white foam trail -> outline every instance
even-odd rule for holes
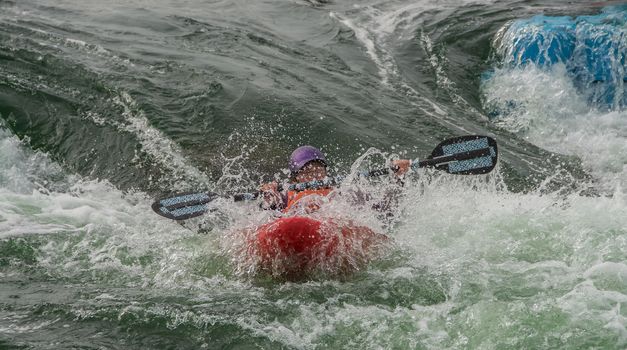
[[[43,14],[38,14],[31,10],[23,11],[4,7],[5,13],[1,14],[5,20],[21,30],[31,32],[29,38],[42,40],[37,42],[17,36],[12,39],[14,41],[27,40],[32,44],[36,44],[56,50],[60,49],[71,50],[78,50],[88,54],[104,58],[107,62],[129,67],[134,67],[134,64],[127,58],[121,57],[106,49],[100,45],[76,38],[66,37],[66,33],[61,34],[57,33],[52,30],[48,31],[37,28],[32,25],[25,25],[24,22],[29,21],[48,24],[54,27],[62,28],[68,24],[63,20],[58,20],[53,17]],[[74,57],[80,59],[79,55]]]
[[[142,110],[138,108],[135,100],[126,92],[122,92],[112,99],[113,103],[123,108],[124,121],[119,121],[103,117],[92,111],[85,113],[84,117],[91,120],[98,125],[110,124],[121,131],[130,133],[137,137],[142,146],[142,150],[149,154],[157,162],[163,167],[170,170],[174,175],[176,182],[173,190],[183,190],[188,188],[188,179],[192,179],[197,184],[203,184],[209,187],[209,179],[204,173],[191,164],[183,155],[177,144],[168,138],[159,130],[152,126]],[[79,50],[105,58],[107,62],[120,63],[127,65],[134,65],[127,59],[122,59],[99,45],[90,43],[79,39],[65,37],[59,34],[35,28],[22,28],[32,32],[33,36],[42,39],[41,45],[57,48],[61,47]],[[67,89],[57,85],[53,82],[48,82],[40,79],[37,83],[37,88],[41,89],[60,90],[65,91],[71,96],[78,96],[80,91]],[[30,83],[26,84],[18,77],[10,74],[5,74],[7,79],[16,87],[31,91]],[[30,13],[43,23],[50,23],[52,19],[44,19]],[[19,36],[15,40],[20,40]]]
[[[136,101],[126,92],[122,92],[119,96],[114,98],[113,102],[124,109],[123,115],[125,123],[113,121],[108,121],[122,131],[128,132],[136,136],[142,145],[142,150],[151,155],[156,162],[160,163],[163,167],[172,171],[178,181],[176,190],[184,190],[187,185],[187,180],[192,179],[197,182],[209,186],[209,181],[208,176],[192,165],[188,161],[183,155],[177,144],[172,141],[159,130],[151,126],[143,111],[137,107]],[[94,121],[98,122],[98,118]]]
[[[389,51],[387,46],[389,38],[397,28],[400,22],[395,21],[399,15],[405,12],[406,6],[399,10],[393,10],[389,12],[384,12],[372,6],[359,7],[358,16],[352,20],[348,15],[341,15],[335,12],[331,12],[330,16],[339,21],[354,32],[357,39],[366,48],[366,52],[378,69],[379,76],[382,80],[383,85],[391,87],[390,80],[401,81],[399,74],[398,67],[393,56]],[[413,10],[420,9],[424,9],[424,6],[411,6]],[[420,14],[423,11],[419,11],[416,15]]]
[[[419,1],[408,3],[390,3],[361,6],[357,6],[345,15],[331,12],[330,16],[349,28],[354,32],[357,39],[365,48],[368,55],[376,66],[383,85],[393,89],[397,88],[412,98],[409,102],[423,113],[437,118],[455,129],[469,133],[469,131],[462,128],[454,121],[450,121],[446,112],[436,103],[414,89],[403,77],[393,55],[394,45],[399,41],[412,39],[420,25],[419,17],[426,11],[433,10],[448,10],[479,1],[433,3],[428,1]],[[484,116],[480,113],[457,92],[454,84],[446,75],[444,70],[445,58],[439,57],[434,52],[431,41],[426,33],[421,32],[420,41],[436,74],[438,85],[450,94],[452,100],[478,116]],[[493,1],[482,1],[481,3],[490,3]]]

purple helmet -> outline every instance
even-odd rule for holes
[[[312,146],[307,145],[299,147],[293,151],[290,157],[288,166],[292,176],[296,175],[306,164],[312,161],[319,161],[326,166],[327,162],[325,157],[323,153],[318,149]]]

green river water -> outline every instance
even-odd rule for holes
[[[404,0],[378,1],[267,0],[257,1],[142,0],[138,1],[0,0],[0,349],[626,349],[627,338],[627,113],[621,109],[601,109],[586,102],[562,69],[500,69],[494,40],[509,21],[539,14],[576,16],[597,13],[604,4],[581,1]],[[174,192],[207,190],[228,194],[253,190],[263,181],[286,178],[286,159],[293,148],[306,143],[320,147],[328,156],[334,174],[379,167],[392,157],[425,158],[442,139],[465,134],[489,134],[499,142],[499,167],[489,175],[463,177],[421,169],[408,179],[392,219],[383,220],[370,210],[340,202],[325,209],[329,215],[347,216],[391,237],[391,245],[369,265],[349,276],[324,275],[294,283],[256,275],[237,252],[244,243],[239,231],[270,220],[273,213],[260,211],[256,203],[221,202],[221,209],[202,218],[203,230],[157,216],[149,207],[154,199]],[[520,108],[503,119],[493,120],[490,108],[516,100]],[[386,177],[357,184],[375,196],[392,186]],[[492,79],[482,80],[483,72],[494,69]]]

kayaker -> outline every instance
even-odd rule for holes
[[[327,179],[327,169],[328,163],[324,154],[318,149],[312,146],[306,145],[297,148],[292,153],[288,162],[288,166],[290,173],[290,181],[293,183],[302,183]],[[306,197],[315,196],[325,197],[332,191],[332,187],[325,187],[300,191],[286,191],[282,192],[278,191],[278,182],[265,183],[260,187],[260,191],[263,192],[263,200],[260,207],[269,210],[279,210],[286,212],[292,209]],[[402,159],[391,162],[396,175],[400,177],[409,170],[411,161],[407,159]],[[317,210],[317,205],[313,205],[308,202],[309,209]]]

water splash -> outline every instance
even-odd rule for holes
[[[515,70],[496,70],[494,76],[483,84],[484,103],[490,110],[499,111],[497,116],[492,118],[494,123],[523,137],[533,143],[551,151],[580,157],[584,165],[601,182],[595,185],[605,193],[624,192],[627,184],[627,112],[621,111],[603,112],[589,105],[585,96],[581,95],[573,83],[563,65],[555,65],[552,69],[548,70],[531,66]]]
[[[563,65],[580,93],[585,96],[592,105],[611,110],[619,110],[623,108],[627,99],[624,84],[626,73],[627,38],[624,27],[627,17],[627,6],[606,7],[599,15],[572,17],[554,17],[539,15],[531,18],[513,21],[504,26],[494,38],[493,46],[502,66],[510,69],[532,65],[539,67],[550,68],[557,64]]]

